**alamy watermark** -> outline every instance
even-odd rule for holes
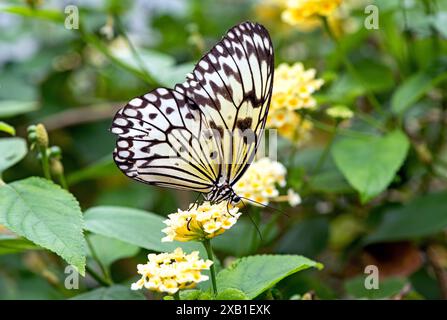
[[[69,290],[78,290],[79,288],[79,273],[77,269],[73,266],[69,265],[65,268],[64,272],[66,275],[64,282],[64,287]]]
[[[65,28],[69,30],[75,30],[79,29],[79,10],[77,6],[73,5],[69,5],[65,7],[64,11],[66,15],[66,17],[64,23]]]
[[[364,284],[365,289],[370,290],[374,289],[377,290],[379,289],[379,270],[377,266],[375,265],[369,265],[365,267],[364,272],[364,273],[368,275],[365,277]]]
[[[364,27],[368,30],[378,30],[379,28],[379,8],[375,5],[372,5],[372,4],[365,7],[364,12],[367,16],[364,21]]]

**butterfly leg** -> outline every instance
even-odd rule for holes
[[[191,210],[196,207],[198,208],[199,206],[199,200],[202,195],[200,192],[192,204],[190,204],[190,208],[189,206],[188,211]]]
[[[234,217],[231,213],[229,208],[230,202],[229,200],[227,203],[227,212],[230,216]]]

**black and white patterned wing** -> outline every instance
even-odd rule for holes
[[[121,171],[131,178],[141,182],[161,186],[195,191],[206,193],[210,191],[219,174],[219,166],[213,162],[213,154],[217,149],[216,141],[208,136],[208,124],[205,120],[203,113],[194,102],[178,92],[170,89],[159,88],[149,93],[133,99],[124,107],[117,112],[112,124],[111,131],[119,136],[114,151],[114,160]]]
[[[249,22],[244,22],[230,29],[220,42],[213,47],[198,63],[185,82],[176,86],[175,90],[185,95],[197,104],[202,111],[211,128],[223,134],[219,143],[220,147],[220,176],[232,185],[240,178],[254,158],[267,118],[273,83],[274,62],[272,42],[267,31],[262,25]]]

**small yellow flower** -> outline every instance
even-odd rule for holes
[[[301,198],[297,193],[290,189],[288,191],[287,195],[280,195],[280,192],[277,187],[286,187],[286,177],[287,171],[284,165],[279,162],[270,160],[269,158],[262,158],[252,163],[240,180],[234,185],[234,191],[243,198],[253,200],[253,202],[247,201],[247,202],[257,206],[262,205],[268,205],[270,201],[279,202],[289,202],[290,206],[295,206],[301,203]]]
[[[285,109],[280,109],[282,110],[272,111],[269,115],[267,121],[267,126],[271,128],[277,128],[279,134],[284,137],[298,144],[301,144],[309,140],[311,131],[313,128],[313,124],[309,120],[303,119],[300,115],[293,111]]]
[[[201,270],[208,270],[213,262],[209,260],[200,260],[198,251],[195,251],[190,254],[185,254],[181,248],[177,248],[174,252],[170,253],[152,254],[148,254],[148,263],[137,265],[138,274],[141,274],[141,279],[131,285],[131,290],[138,290],[144,288],[155,291],[173,294],[182,289],[193,288],[197,283],[208,280],[207,276],[201,274]]]
[[[298,27],[304,31],[311,30],[320,24],[320,17],[331,17],[342,2],[341,0],[288,0],[285,9],[282,14],[282,20],[291,25]]]
[[[337,105],[332,107],[331,107],[326,110],[326,114],[331,117],[337,119],[342,119],[340,120],[348,119],[352,118],[354,115],[353,111],[351,110],[347,107],[343,105]]]
[[[239,195],[243,197],[260,203],[266,205],[274,198],[278,197],[279,193],[276,185],[285,186],[286,182],[286,169],[280,162],[273,161],[268,158],[262,158],[252,163],[240,180],[234,185],[234,191]]]
[[[316,107],[316,102],[312,95],[315,91],[320,89],[324,82],[322,79],[315,78],[316,74],[316,69],[304,69],[303,63],[297,63],[290,65],[282,63],[275,69],[273,93],[272,96],[271,107],[273,111],[280,109],[298,110],[301,109],[312,109]]]
[[[275,71],[274,84],[269,115],[267,121],[267,127],[272,128],[277,128],[280,135],[288,139],[298,143],[302,143],[306,141],[310,135],[310,132],[313,126],[311,122],[303,118],[294,111],[299,110],[314,110],[318,104],[312,95],[322,87],[324,80],[316,78],[316,69],[305,69],[302,63],[297,63],[290,65],[283,63],[278,66]]]
[[[221,234],[234,225],[242,213],[238,212],[239,208],[233,207],[226,202],[222,202],[218,204],[212,205],[208,202],[205,202],[198,207],[194,206],[190,209],[185,211],[178,209],[177,213],[170,214],[164,222],[167,226],[166,228],[162,230],[166,235],[162,240],[163,242],[170,241],[202,241],[206,239],[210,239]]]

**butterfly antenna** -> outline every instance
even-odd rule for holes
[[[263,240],[262,234],[258,226],[251,215],[248,212],[247,215],[253,224],[261,240],[262,243]],[[242,204],[243,202],[244,208],[246,208],[246,206],[245,202],[241,199]]]
[[[244,199],[253,203],[255,203],[263,207],[271,209],[271,210],[280,212],[280,213],[285,215],[286,217],[290,218],[290,216],[284,211],[280,209],[276,208],[275,207],[264,204],[251,199],[243,197],[239,197],[242,199]]]

